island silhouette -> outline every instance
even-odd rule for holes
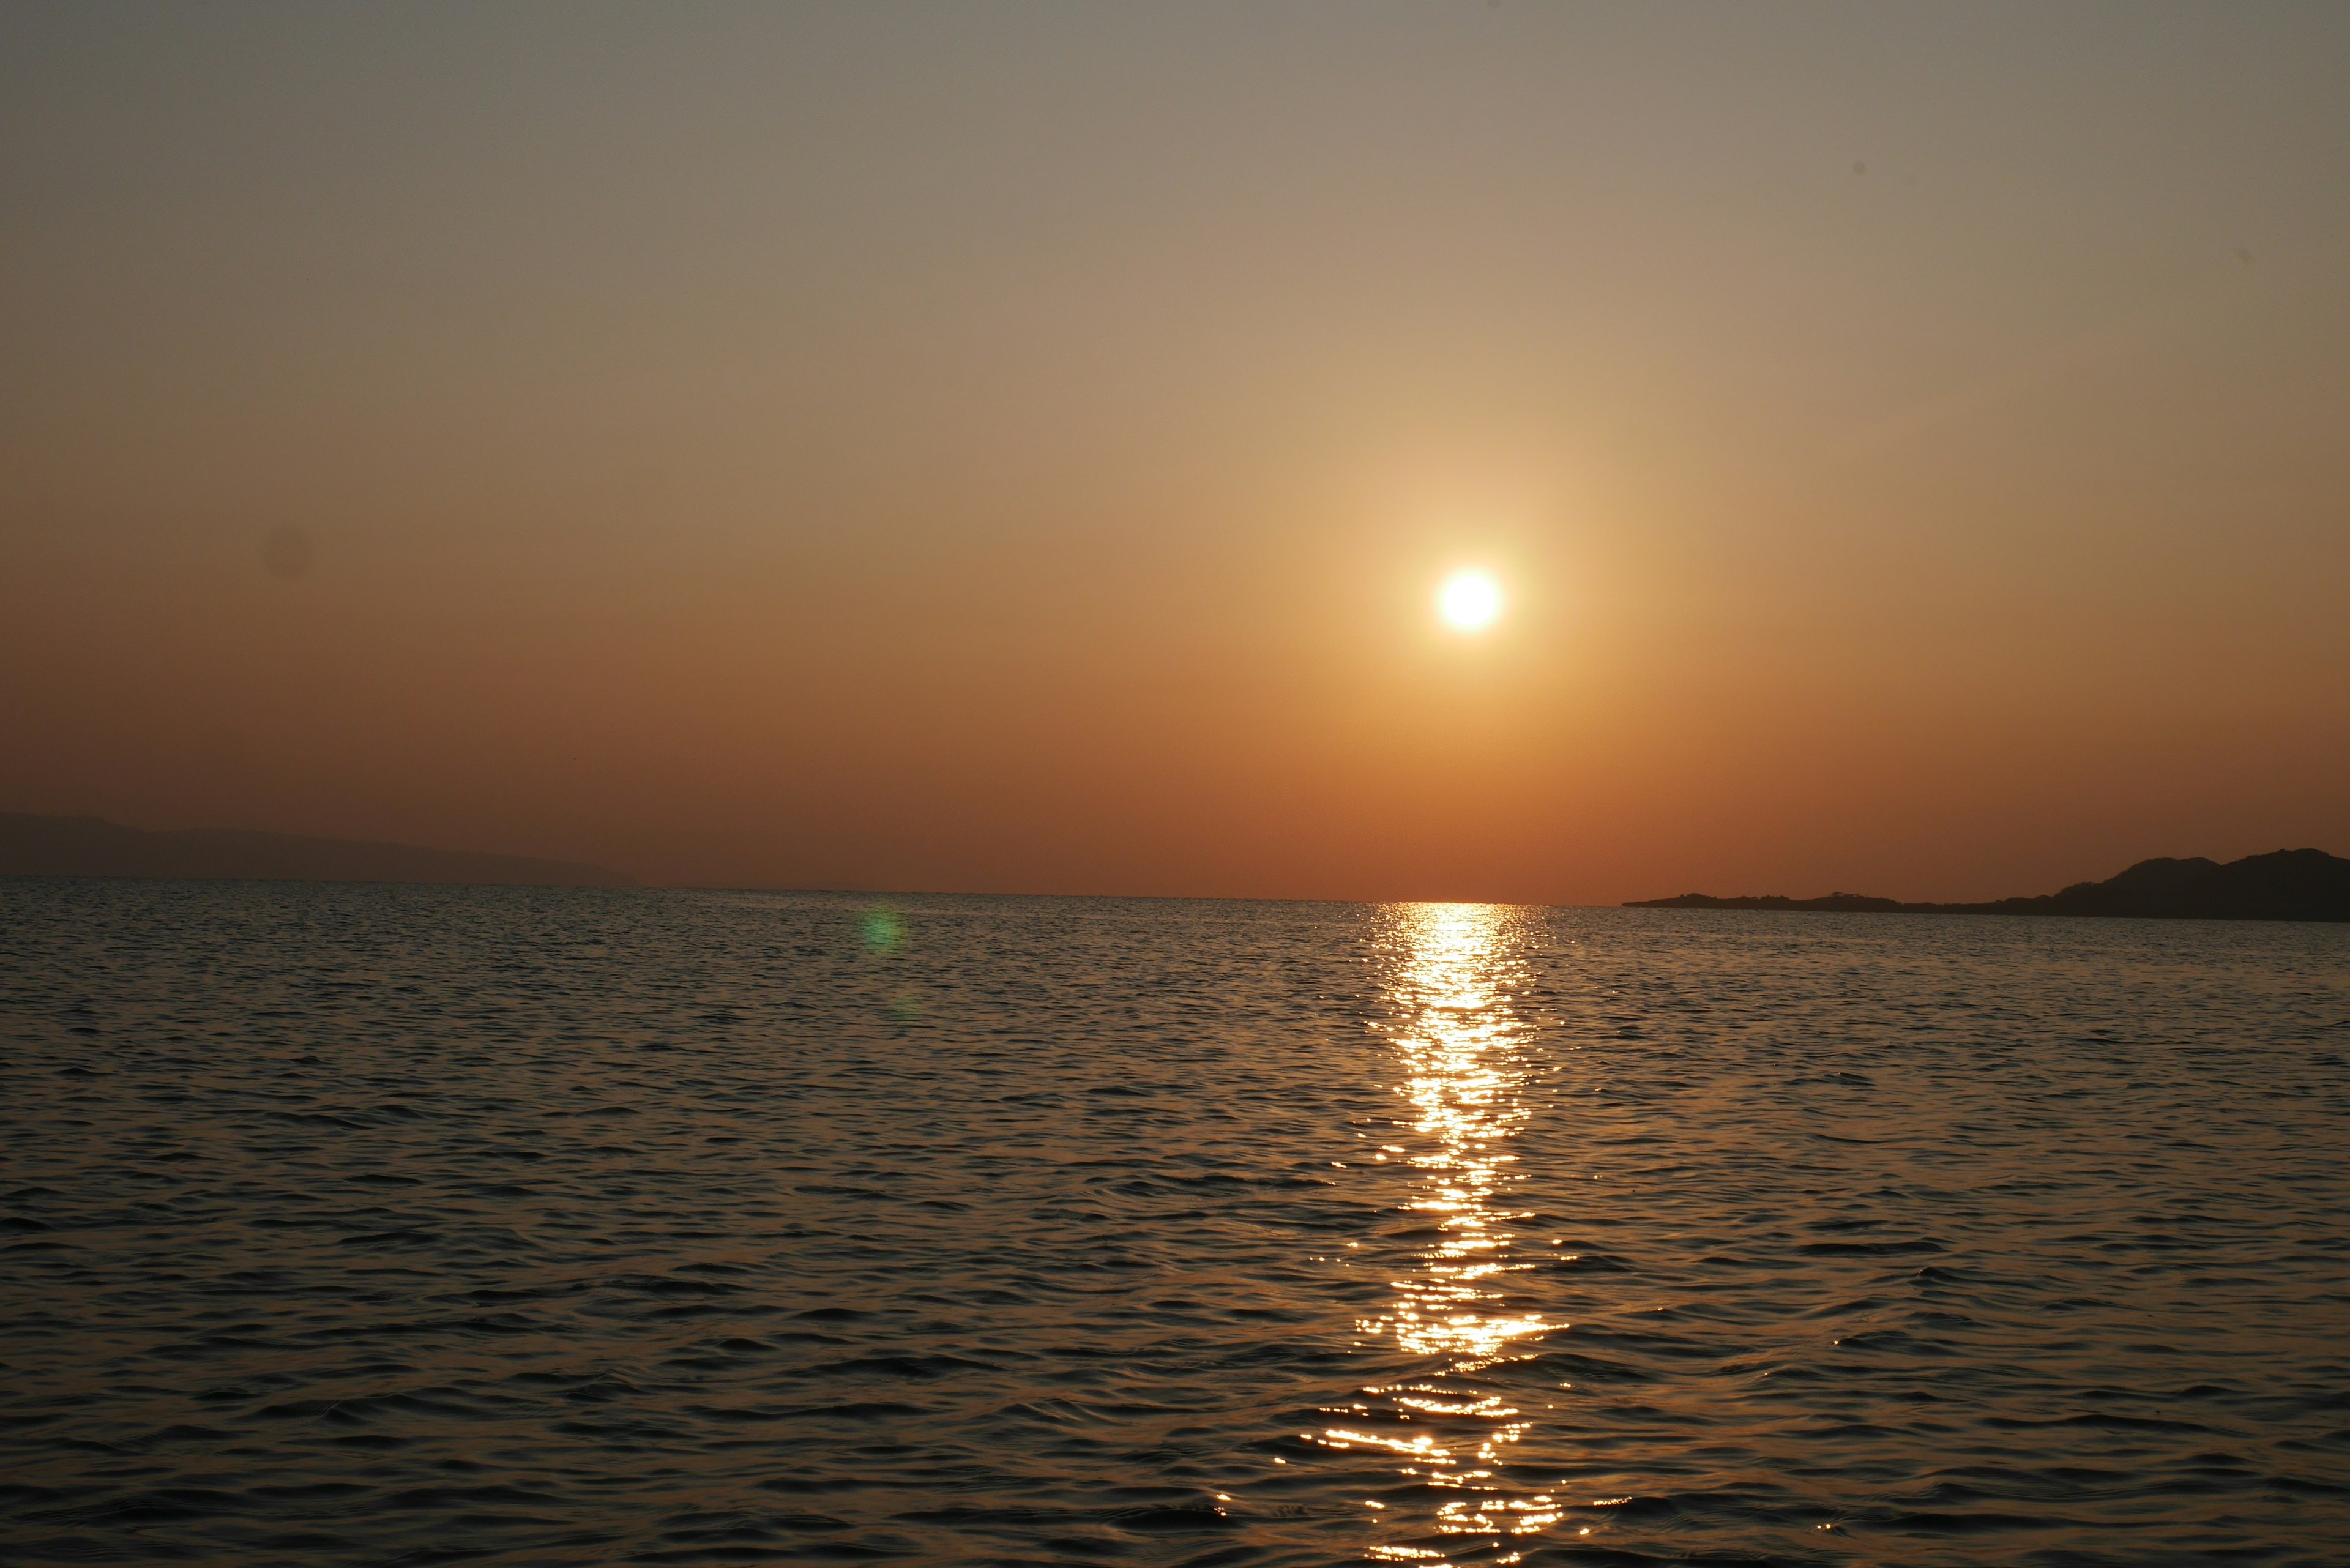
[[[2223,864],[2203,857],[2145,859],[2106,881],[2076,883],[2055,893],[1974,903],[1908,902],[1842,891],[1807,899],[1782,896],[1716,897],[1694,892],[1667,898],[1627,901],[1626,908],[1655,909],[2118,917],[2126,918],[2350,921],[2350,861],[2311,847],[2252,856]]]
[[[236,830],[146,831],[93,817],[0,813],[0,876],[608,887],[635,887],[635,879],[612,868],[584,863],[382,843]]]

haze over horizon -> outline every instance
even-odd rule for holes
[[[0,809],[408,843],[609,864],[650,881],[864,888],[1612,903],[1695,889],[1966,900],[2051,890],[2144,860],[2350,844],[2350,11],[2323,5],[1704,8],[1492,6],[308,9],[98,5],[0,12]],[[1503,607],[1472,635],[1432,613],[1440,584],[1464,566],[1490,572]]]

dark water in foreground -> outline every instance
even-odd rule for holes
[[[1187,1563],[1793,1562],[1936,1563],[2344,1563],[2350,1547],[2350,927],[917,898],[879,913],[850,898],[719,894],[0,881],[0,1559],[9,1563],[562,1563],[800,1561]]]

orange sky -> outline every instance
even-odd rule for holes
[[[2043,890],[2150,856],[2350,846],[2350,6],[1495,6],[11,7],[0,26],[0,809],[95,813],[142,826],[247,826],[605,860],[651,879],[837,888],[1605,901],[1697,889],[1971,898]],[[1430,597],[1461,564],[1491,568],[1511,606],[1484,638],[1444,633]]]

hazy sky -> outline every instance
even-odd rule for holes
[[[95,813],[143,826],[248,826],[591,858],[662,879],[848,888],[1607,901],[1697,889],[1972,898],[2046,889],[2150,856],[2350,845],[2350,5],[9,5],[0,37],[0,809]],[[1446,572],[1473,563],[1503,583],[1508,611],[1484,637],[1447,632],[1430,608]]]

